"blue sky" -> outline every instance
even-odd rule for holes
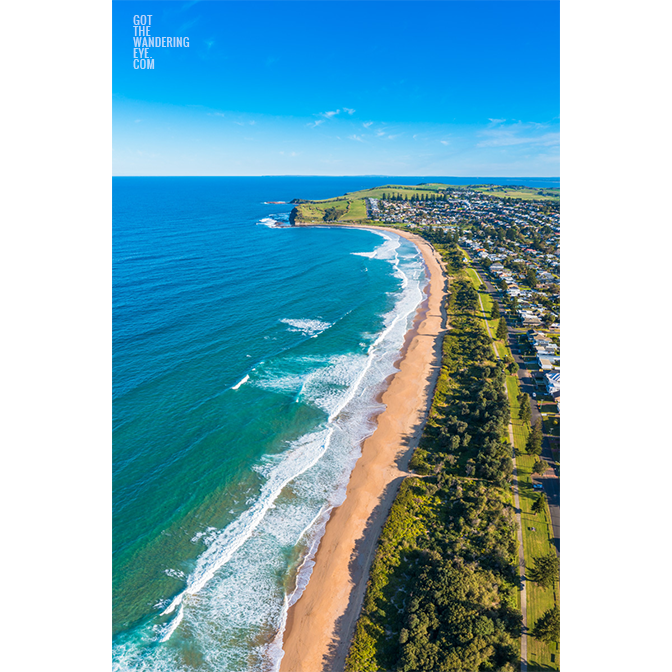
[[[233,2],[212,0],[196,1],[113,1],[113,171],[115,175],[350,175],[559,176],[559,2],[541,0],[445,2],[355,1]],[[133,15],[152,14],[151,36],[189,36],[190,48],[149,48],[155,70],[133,69]]]

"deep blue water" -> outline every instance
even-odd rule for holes
[[[425,274],[417,248],[395,235],[352,229],[271,227],[272,221],[286,222],[291,205],[269,205],[267,201],[328,197],[379,184],[428,182],[475,183],[474,178],[322,177],[218,178],[122,178],[113,180],[114,363],[113,582],[114,669],[121,670],[267,670],[273,667],[288,604],[297,597],[310,572],[310,559],[332,506],[339,503],[362,441],[373,429],[373,416],[382,408],[375,400],[403,344],[403,338],[424,295]],[[559,186],[546,180],[497,179],[497,183]]]

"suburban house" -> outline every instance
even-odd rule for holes
[[[546,382],[546,389],[549,394],[555,399],[559,398],[560,394],[560,370],[556,370],[545,374]]]

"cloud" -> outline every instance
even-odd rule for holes
[[[443,145],[449,145],[450,143],[449,141],[445,140],[440,140],[440,143]]]
[[[137,119],[133,122],[135,123],[139,123],[143,120],[139,119]]]
[[[363,122],[363,124],[362,124],[364,128],[368,128],[375,122],[369,121],[367,122]]]
[[[326,112],[320,114],[328,119],[330,119],[334,116],[338,115],[341,111],[342,110],[338,109],[334,111],[330,111]]]
[[[400,132],[399,134],[389,135],[388,134],[388,139],[393,140],[401,136],[402,135]]]
[[[385,135],[385,131],[381,130],[380,130],[376,132],[377,137],[381,137]]]
[[[506,122],[506,119],[499,119],[489,118],[489,122],[491,123],[491,126],[495,126],[503,123]]]
[[[210,38],[212,39],[205,40],[205,43],[208,51],[215,45],[215,41],[214,38]]]
[[[354,114],[356,110],[350,108],[344,107],[343,109],[346,113],[350,115]]]
[[[314,128],[323,123],[324,123],[325,120],[323,119],[319,119],[312,122],[310,122],[305,125],[312,128]]]
[[[188,30],[196,24],[197,24],[201,17],[197,17],[193,19],[186,22],[179,27],[176,32],[177,35],[182,35]]]
[[[359,142],[366,142],[363,140],[363,136],[359,136],[355,134],[348,136],[348,138]]]
[[[525,123],[521,122],[504,126],[499,126],[496,128],[488,127],[479,134],[483,139],[475,145],[480,148],[487,147],[504,147],[520,145],[555,146],[559,144],[559,132],[547,132],[539,134],[539,131],[548,127],[546,125],[533,122]]]

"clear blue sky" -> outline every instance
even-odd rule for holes
[[[559,2],[542,0],[443,2],[270,1],[118,1],[113,2],[113,170],[115,175],[360,175],[559,176]],[[133,69],[133,15],[152,14],[151,36],[189,36],[190,48],[149,48],[154,70]]]

